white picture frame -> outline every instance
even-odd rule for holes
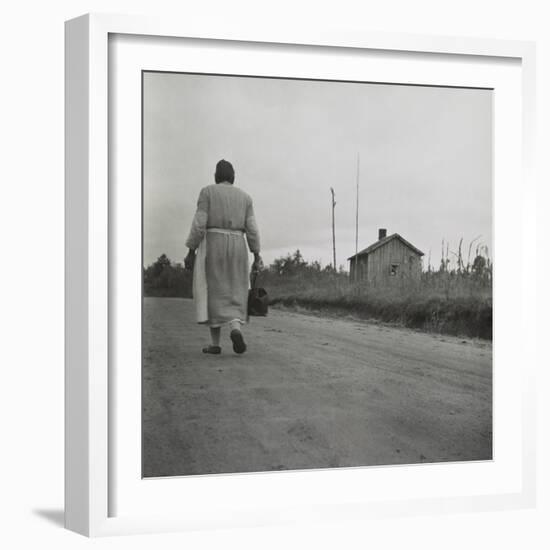
[[[451,63],[461,56],[497,64],[512,60],[519,68],[520,87],[521,135],[510,144],[521,161],[521,184],[516,187],[521,205],[520,266],[535,265],[535,245],[527,236],[535,231],[535,185],[532,177],[535,106],[534,90],[535,44],[526,42],[362,32],[296,31],[249,28],[231,29],[204,28],[189,22],[178,22],[170,19],[112,15],[86,15],[66,22],[66,391],[65,510],[66,528],[88,536],[155,532],[242,525],[277,524],[296,521],[360,519],[366,517],[530,507],[535,500],[535,353],[528,319],[535,317],[533,292],[526,283],[526,269],[518,268],[515,281],[520,287],[516,305],[521,316],[520,345],[525,349],[521,371],[516,374],[518,425],[513,472],[518,475],[512,488],[490,492],[470,491],[461,495],[364,499],[342,491],[317,507],[305,500],[293,505],[292,488],[312,474],[291,472],[278,479],[288,490],[277,502],[254,503],[253,509],[246,506],[246,499],[209,514],[198,507],[196,515],[180,512],[154,514],[149,510],[113,514],[114,460],[112,450],[117,436],[111,425],[117,397],[110,368],[113,358],[111,280],[114,260],[110,253],[117,212],[111,201],[109,158],[110,121],[109,100],[114,69],[109,64],[109,36],[192,38],[210,42],[221,48],[226,44],[260,44],[265,48],[286,48],[331,51],[339,50],[399,52],[400,57],[417,54],[437,57],[440,63]],[[247,476],[204,477],[194,483],[200,491],[225,484],[235,496],[240,490],[251,499],[259,477]],[[403,480],[409,475],[406,469],[386,468],[373,473],[380,483],[388,483],[394,471]],[[360,477],[362,468],[344,471],[335,483],[352,483]],[[435,473],[441,479],[450,475],[442,468]],[[496,315],[506,315],[496,302]],[[507,282],[502,278],[501,288],[505,295]],[[495,361],[507,360],[503,353]],[[150,484],[167,482],[153,479]],[[504,201],[495,208],[506,208]]]

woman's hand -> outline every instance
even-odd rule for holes
[[[255,253],[254,256],[254,261],[252,267],[252,271],[254,271],[258,272],[264,269],[264,265],[263,261],[259,253]]]
[[[186,270],[192,271],[194,267],[195,259],[196,255],[195,254],[195,250],[193,250],[189,249],[188,253],[184,260],[184,266]]]

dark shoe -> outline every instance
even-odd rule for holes
[[[235,353],[240,354],[244,353],[247,348],[242,335],[241,330],[235,329],[230,332],[230,337],[233,344],[233,349]]]
[[[219,346],[207,346],[202,349],[203,353],[214,354],[220,354],[221,352],[221,347]]]

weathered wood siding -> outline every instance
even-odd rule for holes
[[[350,262],[350,276],[352,280],[356,280],[357,276],[360,280],[367,279],[368,259],[368,255],[363,255],[356,257],[352,258]],[[356,269],[358,269],[358,274],[356,273]],[[358,262],[355,261],[358,259]]]
[[[422,268],[422,263],[421,256],[400,241],[399,239],[395,238],[372,252],[351,259],[350,264],[350,275],[352,279],[356,279],[356,265],[358,269],[358,279],[374,283],[391,281],[395,279],[410,278],[417,279],[421,276]]]
[[[368,255],[368,260],[366,277],[369,282],[376,282],[384,279],[409,277],[416,278],[420,277],[422,268],[421,257],[407,246],[402,243],[399,239],[395,238],[383,246],[375,250]],[[395,275],[392,275],[392,265],[397,267]]]

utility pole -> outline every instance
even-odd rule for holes
[[[335,233],[335,208],[336,204],[335,199],[335,193],[333,188],[332,187],[330,188],[332,197],[331,201],[332,211],[332,231],[333,253],[333,263],[334,269],[336,272],[337,267],[336,266],[336,256]]]
[[[358,262],[358,256],[357,258],[358,250],[358,225],[359,203],[359,187],[360,165],[360,156],[358,152],[357,157],[356,185],[356,224],[355,247],[355,279],[357,280],[359,275]]]

